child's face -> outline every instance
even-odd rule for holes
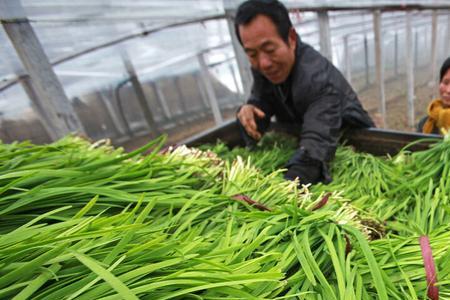
[[[450,69],[448,69],[446,73],[444,75],[441,82],[440,81],[439,89],[440,95],[443,102],[444,107],[450,108]]]

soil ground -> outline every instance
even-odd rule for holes
[[[408,124],[407,109],[408,111],[407,96],[407,87],[405,74],[386,74],[385,87],[386,109],[386,126],[382,126],[382,119],[380,113],[380,103],[378,93],[378,87],[373,84],[368,88],[362,88],[358,90],[358,95],[364,107],[369,113],[377,124],[377,127],[382,127],[388,129],[403,131],[416,132],[416,125],[420,119],[426,115],[427,106],[437,93],[437,87],[434,87],[429,84],[429,71],[424,67],[414,74],[415,86],[414,95],[415,93],[414,105],[415,117],[414,126],[410,127]]]
[[[429,73],[425,67],[415,74],[415,98],[414,102],[415,110],[415,119],[414,126],[410,127],[408,124],[407,111],[406,78],[405,74],[394,74],[386,72],[385,78],[386,118],[386,126],[383,126],[381,116],[379,112],[380,103],[378,93],[378,87],[372,83],[369,87],[364,87],[363,76],[359,76],[360,80],[351,81],[364,107],[369,113],[376,123],[377,127],[396,130],[414,132],[416,131],[416,125],[421,118],[426,115],[426,109],[433,96],[433,91],[437,90],[428,84]],[[181,125],[173,128],[165,132],[168,136],[167,145],[174,144],[202,131],[214,127],[215,124],[212,116]],[[152,139],[151,135],[146,134],[116,145],[124,147],[128,151],[135,149],[146,144]],[[235,114],[234,109],[222,113],[225,120],[234,118]]]

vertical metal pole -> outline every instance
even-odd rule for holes
[[[45,108],[41,106],[43,105],[38,99],[38,97],[31,83],[31,81],[28,75],[20,76],[19,80],[27,95],[31,101],[33,109],[34,109],[43,125],[44,128],[51,139],[57,139],[57,133],[49,122],[46,116]]]
[[[133,133],[129,125],[124,112],[123,106],[122,99],[120,96],[120,91],[123,86],[128,83],[129,79],[126,80],[118,83],[114,89],[113,88],[113,93],[114,105],[117,109],[116,110],[118,113],[119,118],[123,129],[124,129],[124,134],[127,138],[132,137],[133,137]]]
[[[378,87],[378,91],[380,102],[380,112],[382,120],[382,127],[386,127],[386,105],[385,96],[384,73],[383,44],[381,18],[381,14],[380,10],[376,10],[373,14],[373,24],[375,40],[375,56],[376,74]]]
[[[369,73],[369,61],[368,44],[368,40],[366,34],[364,37],[364,52],[365,68],[365,72],[366,86],[369,86],[370,82]]]
[[[178,95],[179,101],[179,102],[181,105],[182,112],[181,112],[184,116],[187,112],[188,114],[188,108],[186,105],[183,93],[180,87],[179,82],[179,77],[174,77],[172,80],[174,87],[175,85],[175,90]]]
[[[235,85],[237,96],[237,102],[241,102],[242,99],[240,99],[241,92],[236,75],[235,70],[233,66],[233,62],[231,60],[228,65],[229,65],[229,69],[233,80],[234,85]]]
[[[161,134],[155,122],[143,89],[141,84],[138,78],[134,67],[129,57],[125,50],[121,52],[123,60],[126,69],[130,77],[131,82],[141,109],[145,120],[147,125],[151,132],[153,132],[157,135]]]
[[[157,101],[161,107],[164,115],[164,118],[169,121],[172,116],[169,108],[166,102],[166,100],[164,94],[161,89],[157,83],[158,82],[152,82],[150,83],[152,87]]]
[[[201,95],[202,103],[203,101],[203,106],[205,111],[210,110],[210,105],[208,99],[208,97],[204,83],[202,79],[202,75],[198,73],[195,73],[195,77],[198,79],[196,80],[199,91]]]
[[[41,108],[48,125],[52,127],[50,133],[53,140],[62,137],[67,134],[74,131],[84,133],[84,129],[50,63],[32,27],[26,17],[20,1],[14,0],[4,0],[0,2],[0,16],[4,29],[8,36],[29,76],[36,96],[35,100],[40,103]]]
[[[352,65],[351,64],[351,50],[349,44],[349,35],[345,35],[344,38],[344,50],[345,64],[345,68],[347,81],[351,84],[352,77],[351,72]]]
[[[328,12],[326,11],[320,11],[322,12],[318,12],[319,27],[320,41],[320,48],[322,55],[323,55],[327,58],[332,62],[332,58],[331,37],[330,32],[329,19]]]
[[[396,31],[395,34],[394,52],[394,75],[397,76],[398,74],[398,31]]]
[[[435,96],[436,90],[436,85],[438,80],[437,61],[437,45],[438,41],[437,36],[437,20],[438,16],[437,14],[437,10],[433,10],[432,17],[432,23],[431,44],[431,68],[430,73],[431,73],[429,85],[433,88],[433,96]]]
[[[447,19],[447,28],[446,39],[447,43],[445,45],[445,52],[446,54],[450,54],[450,14]]]
[[[103,104],[106,109],[106,111],[110,117],[113,123],[115,129],[119,135],[124,135],[126,134],[126,130],[120,120],[120,118],[114,108],[110,100],[105,96],[103,92],[100,91],[97,93]]]
[[[408,109],[407,110],[408,124],[411,128],[414,127],[415,119],[414,96],[414,58],[413,49],[412,20],[411,22],[412,16],[412,12],[408,10],[406,17],[406,41],[405,46],[406,50],[406,54],[405,58],[406,62],[407,90],[407,104]]]
[[[427,64],[428,66],[430,59],[430,52],[429,48],[431,41],[428,40],[428,27],[427,24],[424,28],[424,31],[423,38],[420,38],[424,41],[423,42],[421,45],[421,50],[425,52],[425,54],[429,57],[425,57],[426,66]],[[424,59],[424,58],[422,58],[422,62]],[[426,56],[425,55],[421,55],[424,56]]]
[[[251,69],[250,64],[247,57],[236,35],[235,30],[234,23],[232,17],[234,13],[232,10],[226,10],[227,22],[228,27],[237,63],[242,84],[244,97],[246,99],[248,98],[251,92],[252,83],[253,81],[253,77],[251,73]]]
[[[418,51],[419,35],[417,30],[415,31],[414,40],[414,64],[415,68],[419,68]]]
[[[203,81],[205,85],[207,94],[211,107],[214,118],[216,125],[219,125],[224,122],[220,111],[217,99],[215,94],[213,85],[211,80],[209,71],[204,57],[202,53],[201,53],[196,57],[198,57],[198,61],[200,65],[201,72]]]

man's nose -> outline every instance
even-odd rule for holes
[[[265,54],[261,54],[259,57],[259,68],[262,70],[264,70],[268,69],[272,66],[272,62],[269,56]]]

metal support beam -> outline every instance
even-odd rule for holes
[[[445,53],[449,54],[450,52],[450,13],[447,18],[447,26],[446,39],[447,43],[445,45]]]
[[[147,100],[142,86],[138,78],[134,67],[131,61],[126,52],[127,51],[122,51],[122,56],[125,67],[130,77],[131,82],[143,114],[146,122],[150,131],[157,135],[161,134],[154,120],[153,115],[149,106],[149,102]]]
[[[424,26],[423,37],[420,38],[424,41],[423,42],[421,45],[422,45],[421,50],[425,52],[425,53],[421,55],[423,61],[424,60],[425,62],[425,66],[429,66],[429,62],[431,61],[431,37],[430,40],[428,39],[430,34],[429,35],[429,31],[431,32],[432,28],[431,30],[432,25],[430,28],[430,30],[428,30],[428,25],[426,25]]]
[[[114,104],[117,109],[116,110],[118,113],[119,118],[123,129],[124,129],[124,135],[128,138],[133,136],[133,133],[130,127],[126,118],[122,101],[122,99],[120,96],[120,92],[122,87],[126,84],[127,84],[129,79],[126,80],[121,82],[117,84],[117,85],[114,89],[113,94]]]
[[[332,63],[332,55],[331,40],[330,29],[328,12],[326,11],[320,11],[322,12],[318,12],[319,28],[320,42],[320,50],[323,56],[327,57]]]
[[[235,69],[233,65],[233,64],[232,60],[228,65],[229,65],[230,74],[231,74],[233,81],[234,84],[236,89],[237,98],[237,102],[240,102],[238,103],[245,101],[245,100],[241,98],[242,93],[241,92],[240,86],[239,86],[236,74]]]
[[[216,125],[219,125],[224,122],[220,111],[217,99],[215,94],[213,85],[210,76],[211,76],[209,71],[204,57],[203,54],[199,54],[198,57],[198,62],[199,62],[203,81],[206,89],[206,91]]]
[[[366,35],[364,35],[364,54],[365,68],[365,72],[366,86],[369,86],[370,82],[369,74],[369,70],[370,66],[369,65],[368,40]]]
[[[429,86],[433,88],[433,96],[436,96],[436,85],[438,80],[437,61],[437,45],[438,41],[437,36],[437,27],[438,25],[437,20],[438,16],[436,10],[434,10],[432,16],[431,40],[431,58],[430,67],[431,65],[430,74],[430,79]]]
[[[152,87],[157,101],[160,106],[161,106],[164,116],[165,119],[169,121],[172,116],[172,115],[166,101],[164,94],[161,89],[157,83],[158,82],[152,82],[150,83]]]
[[[344,38],[344,50],[345,68],[345,72],[347,81],[351,84],[352,77],[351,72],[352,67],[351,60],[351,49],[349,43],[349,35],[345,35]]]
[[[386,126],[386,104],[385,95],[384,72],[384,68],[383,45],[382,31],[381,16],[381,12],[378,10],[373,13],[373,23],[375,42],[375,58],[376,74],[378,89],[378,95],[380,102],[380,109],[379,111],[381,115],[382,121],[382,127],[385,128]]]
[[[419,34],[417,30],[416,29],[414,36],[414,65],[417,69],[419,66],[418,52]]]
[[[408,11],[406,17],[406,28],[405,26],[406,35],[405,50],[406,48],[405,58],[407,82],[407,113],[408,125],[412,128],[414,127],[415,119],[414,96],[414,60],[413,45],[412,22],[412,12]]]
[[[204,111],[209,110],[210,106],[210,103],[209,103],[207,94],[205,86],[202,79],[202,75],[198,73],[195,73],[196,80],[197,84],[201,97],[201,98],[203,105]]]
[[[30,76],[24,75],[20,77],[20,82],[27,95],[31,101],[33,110],[34,109],[43,125],[44,128],[49,136],[53,139],[57,139],[57,133],[53,127],[49,122],[48,118],[46,117],[46,113],[44,108],[40,102],[39,103],[38,97],[31,83]]]
[[[181,114],[184,115],[190,112],[187,106],[186,105],[184,97],[182,90],[180,86],[180,82],[179,77],[173,77],[172,80],[172,82],[175,88],[175,90],[178,95],[179,102],[181,107]]]
[[[101,100],[106,109],[106,112],[111,119],[114,127],[114,130],[120,135],[124,135],[127,133],[127,129],[125,127],[122,123],[119,116],[110,100],[104,95],[104,92],[100,91],[96,93]]]
[[[0,10],[3,14],[16,17],[14,22],[2,21],[3,27],[15,49],[24,67],[29,75],[35,96],[33,96],[35,103],[40,103],[35,107],[40,107],[42,117],[46,119],[46,123],[49,128],[50,137],[54,140],[62,137],[72,132],[84,133],[82,125],[53,70],[51,65],[32,27],[26,18],[22,7],[20,1],[12,0],[4,0],[1,4]]]
[[[398,31],[395,32],[394,49],[394,74],[396,77],[399,73],[398,72]]]
[[[235,31],[234,22],[228,12],[227,14],[227,19],[226,19],[230,35],[233,48],[237,63],[243,89],[243,93],[245,100],[249,97],[251,92],[253,77],[251,73],[251,68],[247,56],[242,47],[236,35]]]

